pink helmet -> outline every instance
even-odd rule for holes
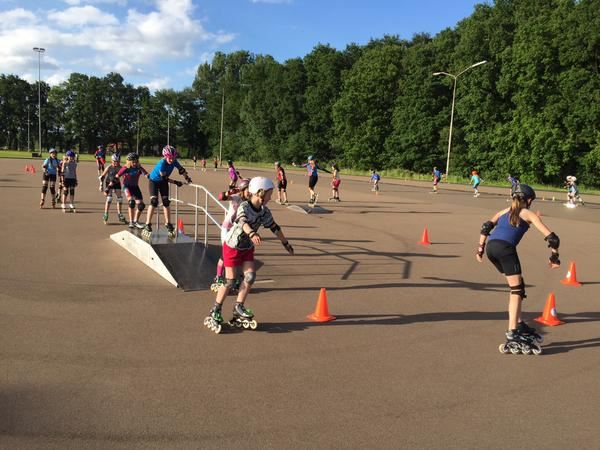
[[[168,145],[167,145],[163,148],[162,153],[163,157],[175,159],[177,157],[177,153],[175,147]]]

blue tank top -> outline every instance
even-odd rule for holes
[[[529,224],[525,221],[521,219],[518,226],[516,227],[510,224],[509,219],[509,211],[499,218],[497,225],[491,234],[488,240],[502,240],[507,242],[516,247],[529,228]]]
[[[158,182],[162,181],[161,172],[165,174],[167,177],[171,175],[172,171],[176,168],[181,169],[182,167],[178,161],[174,159],[171,164],[167,163],[166,159],[162,158],[157,164],[154,168],[149,177],[151,181]]]

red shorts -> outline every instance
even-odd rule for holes
[[[254,261],[254,247],[247,250],[239,250],[232,248],[228,247],[224,242],[222,250],[222,255],[225,268],[226,267],[237,267],[242,266],[243,263],[246,262]]]
[[[334,179],[331,184],[333,189],[337,190],[338,189],[341,182],[341,180],[339,179]]]

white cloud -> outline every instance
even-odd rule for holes
[[[0,29],[7,28],[12,28],[16,25],[30,23],[35,21],[35,16],[33,13],[22,8],[18,8],[8,11],[0,12]]]
[[[53,11],[48,14],[48,19],[62,27],[93,25],[102,25],[106,26],[119,24],[117,18],[111,14],[105,13],[93,6],[84,6],[82,7],[72,7],[60,12]]]
[[[127,4],[127,0],[64,0],[65,3],[72,6],[77,6],[83,4],[114,4],[122,6],[124,6]]]
[[[260,3],[275,4],[291,4],[293,0],[249,0],[254,4]]]
[[[142,85],[147,87],[152,91],[154,91],[168,88],[169,86],[169,80],[168,76],[163,78],[157,78],[145,83],[142,83]]]

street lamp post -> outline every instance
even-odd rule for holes
[[[138,112],[137,118],[136,143],[136,152],[139,156],[139,138],[140,120],[139,114]]]
[[[457,74],[456,75],[445,72],[437,72],[433,73],[434,76],[438,76],[443,75],[453,78],[453,93],[451,111],[451,115],[449,132],[448,145],[447,161],[446,168],[446,179],[448,182],[449,169],[450,155],[452,138],[453,124],[454,108],[455,104],[456,90],[457,81],[458,77],[469,70],[473,68],[488,63],[484,60],[473,64]]]
[[[219,155],[219,164],[222,168],[222,151],[223,137],[224,105],[224,98],[225,91],[223,85],[222,90],[222,96],[221,115],[220,134]]]
[[[28,103],[27,106],[27,150],[30,151],[30,108]]]
[[[38,129],[38,151],[41,157],[41,54],[45,52],[45,48],[35,47],[34,46],[33,51],[38,53]]]

